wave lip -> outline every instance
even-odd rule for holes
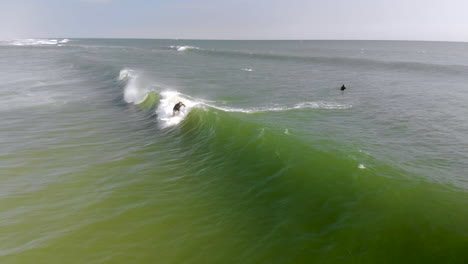
[[[150,94],[155,92],[160,94],[160,99],[155,111],[160,124],[163,128],[179,124],[188,114],[194,107],[202,104],[202,101],[187,95],[185,95],[176,91],[167,90],[160,92],[150,87],[145,87],[141,80],[140,75],[137,71],[129,68],[125,68],[120,71],[118,79],[125,83],[124,90],[124,100],[128,103],[138,104],[143,104]],[[186,107],[182,107],[180,112],[174,116],[173,111],[173,106],[179,102],[183,102]]]
[[[120,70],[119,79],[121,81],[126,82],[124,90],[124,100],[128,103],[140,104],[145,100],[148,94],[147,89],[142,88],[139,82],[139,75],[134,70],[127,68]]]

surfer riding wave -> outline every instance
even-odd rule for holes
[[[173,108],[173,116],[177,115],[175,114],[178,113],[176,114],[180,113],[180,109],[182,106],[187,107],[181,102],[177,103]]]

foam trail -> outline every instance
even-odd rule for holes
[[[191,109],[202,103],[195,100],[191,97],[187,96],[175,91],[164,91],[160,93],[161,97],[160,103],[157,108],[156,111],[158,118],[161,122],[162,127],[166,127],[173,126],[178,124],[187,116]],[[182,107],[180,113],[174,116],[172,111],[175,104],[179,102],[183,102],[186,107]]]
[[[346,105],[330,102],[319,101],[317,102],[304,102],[291,106],[266,107],[247,108],[247,109],[240,108],[220,107],[214,105],[206,104],[211,107],[227,112],[234,112],[247,113],[251,114],[252,113],[275,112],[287,111],[299,109],[305,109],[309,108],[314,109],[346,109],[351,108],[351,105]]]
[[[134,70],[130,69],[124,69],[120,71],[119,80],[127,82],[125,87],[124,90],[124,100],[128,103],[140,104],[141,103],[146,99],[148,92],[147,90],[143,88],[138,85],[138,76],[136,72]]]

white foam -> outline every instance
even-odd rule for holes
[[[366,168],[363,164],[359,164],[358,167],[360,169],[365,169]]]
[[[128,78],[133,78],[137,76],[134,70],[127,68],[125,68],[121,70],[119,74],[119,80],[126,80]]]
[[[14,40],[7,42],[11,45],[18,46],[36,46],[53,45],[64,44],[70,41],[68,40],[70,39],[64,39],[60,41],[56,39],[16,39],[18,40]]]
[[[119,80],[123,81],[127,81],[124,90],[124,100],[128,103],[140,104],[141,103],[145,100],[148,94],[148,92],[146,88],[140,86],[139,83],[138,79],[138,75],[134,70],[126,68],[121,70],[119,76]]]
[[[345,105],[336,103],[320,101],[315,102],[304,102],[291,106],[287,106],[265,107],[247,108],[245,109],[241,108],[219,107],[214,105],[206,104],[209,106],[223,111],[230,112],[252,113],[275,112],[287,111],[299,109],[304,109],[308,108],[315,109],[347,109],[352,107],[349,105]]]
[[[199,49],[198,47],[190,46],[169,46],[169,48],[174,49],[178,51],[194,50],[198,50]]]
[[[160,103],[156,111],[158,118],[161,122],[161,127],[167,127],[176,125],[180,123],[188,114],[193,108],[201,104],[202,103],[193,98],[175,91],[164,91],[160,93],[161,97]],[[186,107],[181,107],[181,112],[173,116],[173,106],[179,102],[183,102]]]
[[[161,121],[160,123],[162,127],[167,127],[176,125],[180,123],[195,106],[202,104],[202,100],[197,99],[187,95],[185,95],[176,91],[166,90],[160,93],[161,98],[156,110],[157,118]],[[124,100],[128,103],[139,104],[144,101],[150,92],[159,90],[150,85],[151,86],[146,87],[142,85],[140,75],[137,71],[129,68],[125,68],[120,71],[119,80],[126,82],[124,90]],[[173,106],[179,102],[183,102],[185,106],[181,108],[181,111],[177,114],[173,116]],[[159,83],[156,87],[160,88],[166,86]]]

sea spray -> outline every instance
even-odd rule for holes
[[[201,103],[193,100],[194,99],[189,99],[189,97],[175,91],[164,91],[160,93],[161,99],[156,111],[158,118],[161,122],[162,126],[165,127],[176,125],[180,123],[188,114],[192,109]],[[179,113],[173,113],[173,106],[178,103],[182,101],[184,105]]]
[[[127,82],[124,89],[124,100],[128,103],[140,104],[145,100],[148,93],[148,90],[140,85],[139,84],[139,76],[134,70],[130,69],[124,69],[120,71],[119,80]]]

